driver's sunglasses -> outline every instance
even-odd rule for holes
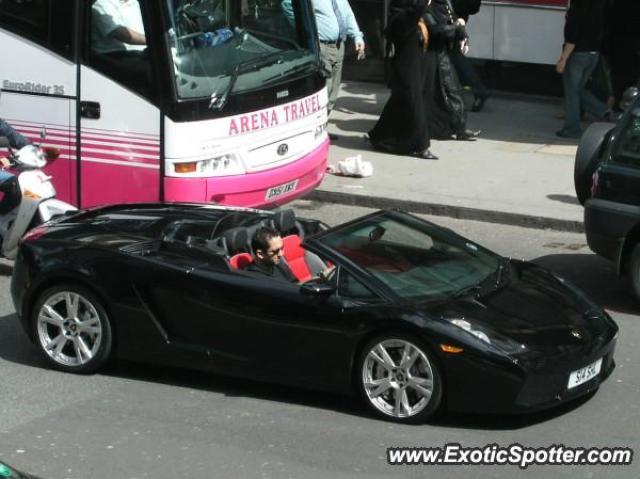
[[[284,246],[273,250],[268,250],[267,253],[270,257],[277,256],[282,254],[284,250]]]

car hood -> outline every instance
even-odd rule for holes
[[[491,338],[507,339],[516,346],[524,345],[528,351],[535,351],[547,354],[557,354],[578,349],[595,349],[612,337],[617,330],[614,323],[606,317],[605,313],[574,287],[568,285],[544,268],[531,263],[510,261],[503,284],[494,286],[476,296],[472,293],[447,301],[425,305],[425,310],[429,315],[449,320],[462,319],[470,323],[472,327],[484,332]]]

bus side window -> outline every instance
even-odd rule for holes
[[[104,73],[112,79],[145,96],[150,97],[149,87],[152,83],[151,78],[151,64],[147,49],[145,29],[140,5],[138,0],[95,0],[92,4],[90,11],[90,42],[89,65]]]
[[[0,28],[12,31],[69,59],[74,58],[75,48],[75,11],[74,2],[67,1],[63,2],[52,0],[32,0],[28,2],[17,0],[2,0],[0,4]]]

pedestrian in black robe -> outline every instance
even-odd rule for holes
[[[436,59],[434,71],[428,71],[426,77],[427,85],[426,89],[431,93],[428,97],[428,106],[430,118],[430,127],[431,137],[435,139],[451,139],[453,135],[458,140],[472,140],[479,135],[480,131],[467,129],[466,124],[466,115],[461,85],[451,58],[451,54],[456,48],[466,54],[468,47],[468,37],[466,32],[464,20],[456,17],[448,0],[432,0],[426,11],[424,18],[430,33],[430,40],[429,49],[434,52]]]
[[[428,111],[425,92],[426,85],[425,76],[429,61],[433,62],[433,54],[427,50],[428,32],[422,19],[428,0],[391,0],[388,24],[386,32],[387,40],[392,42],[394,54],[391,59],[389,84],[391,94],[376,125],[369,133],[369,138],[373,146],[377,149],[397,154],[409,155],[426,159],[438,159],[429,150],[430,144],[428,124]]]

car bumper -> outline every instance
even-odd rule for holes
[[[508,414],[514,414],[537,411],[553,407],[585,395],[597,389],[601,383],[609,377],[615,367],[614,356],[616,338],[589,354],[574,354],[566,357],[548,358],[536,361],[516,361],[499,363],[486,359],[478,358],[455,358],[457,364],[447,366],[447,377],[451,378],[447,388],[449,409],[462,412]],[[591,364],[601,358],[603,360],[599,374],[585,383],[570,389],[568,387],[569,377],[572,372]]]
[[[585,201],[584,222],[587,241],[590,249],[599,255],[616,262],[618,261],[625,239],[629,232],[640,220],[640,207],[593,198]]]
[[[320,146],[300,159],[292,163],[266,171],[241,175],[225,177],[204,178],[176,178],[170,177],[165,179],[165,198],[169,201],[204,203],[214,203],[226,205],[256,208],[271,208],[293,200],[304,195],[319,185],[323,178],[326,170],[329,144],[329,140],[325,140]],[[294,189],[267,199],[267,194],[270,189],[285,185],[297,182]]]

